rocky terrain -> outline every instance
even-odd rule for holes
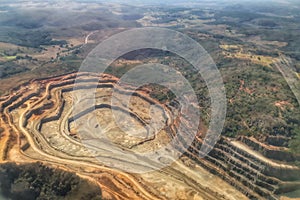
[[[204,135],[200,130],[190,147],[185,145],[185,140],[177,135],[178,125],[188,128],[193,121],[179,115],[180,107],[175,101],[163,103],[150,97],[151,89],[146,87],[141,88],[136,91],[131,91],[130,85],[120,87],[117,83],[119,79],[109,74],[75,73],[29,81],[15,88],[7,96],[2,96],[0,100],[1,110],[1,126],[0,153],[2,162],[13,161],[18,163],[39,162],[50,165],[58,166],[68,171],[75,172],[81,177],[99,184],[104,199],[243,199],[278,199],[284,194],[297,190],[300,186],[299,174],[300,169],[293,164],[299,158],[280,145],[284,143],[284,138],[272,137],[266,139],[264,143],[254,138],[245,136],[235,139],[222,137],[206,158],[200,158],[199,153]],[[172,153],[183,153],[178,160],[173,161],[168,165],[163,165],[166,158],[158,156],[155,161],[118,153],[118,148],[125,152],[132,152],[139,153],[152,152],[166,145],[172,141],[174,148]],[[74,112],[74,95],[78,90],[84,93],[95,88],[95,106],[82,107],[79,113]],[[86,127],[92,132],[104,134],[111,143],[95,140],[89,134],[83,134],[82,126]],[[122,125],[130,122],[135,127],[127,127],[126,134],[114,120],[113,112],[122,117]],[[124,98],[132,93],[129,109],[121,103],[120,99]],[[123,167],[132,168],[136,171],[146,171],[139,174],[125,171]],[[111,99],[114,91],[116,99],[113,106]],[[138,136],[133,130],[141,130]],[[154,115],[154,123],[149,117]],[[76,79],[77,86],[73,87]],[[154,130],[162,126],[158,131]]]

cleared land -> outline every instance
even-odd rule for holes
[[[239,143],[231,142],[227,138],[222,138],[207,158],[199,160],[197,152],[202,142],[201,132],[189,149],[184,149],[185,153],[178,161],[157,171],[140,174],[123,173],[122,166],[133,167],[137,171],[151,168],[160,164],[164,160],[157,158],[158,162],[151,162],[123,154],[116,153],[112,146],[100,140],[90,142],[89,134],[80,134],[83,124],[74,124],[73,119],[77,116],[79,122],[84,123],[84,127],[88,126],[92,133],[99,133],[92,130],[99,126],[103,127],[102,131],[112,143],[125,151],[148,152],[165,145],[171,138],[176,140],[174,151],[178,151],[184,147],[176,135],[177,124],[176,109],[161,103],[149,96],[145,90],[137,91],[131,102],[130,111],[122,104],[111,105],[112,88],[120,92],[115,97],[123,99],[131,87],[120,88],[115,84],[118,79],[110,75],[101,75],[102,83],[95,82],[99,75],[84,73],[78,75],[81,83],[79,90],[90,90],[97,85],[96,100],[96,110],[92,111],[87,107],[83,107],[80,115],[74,115],[72,108],[73,102],[72,93],[77,91],[72,89],[77,74],[69,74],[62,76],[28,82],[24,84],[17,90],[8,95],[1,98],[1,126],[3,130],[1,141],[1,157],[3,161],[14,161],[17,157],[19,162],[25,162],[38,160],[44,163],[54,163],[98,182],[102,189],[104,197],[113,197],[119,199],[167,199],[171,198],[178,199],[247,199],[246,196],[253,198],[266,197],[276,199],[276,194],[285,191],[289,191],[300,182],[294,182],[291,187],[285,181],[288,177],[283,174],[270,174],[270,171],[279,170],[292,176],[299,172],[299,168],[286,165],[282,165],[267,161],[263,156],[257,156],[253,150],[242,148]],[[133,131],[142,130],[138,135],[129,129],[125,132],[116,125],[112,117],[111,109],[116,110],[123,119],[121,126],[130,122],[135,124]],[[145,124],[150,124],[149,109],[154,102],[156,106],[155,121],[148,130],[143,130]],[[163,122],[163,129],[155,134],[151,134],[151,130],[161,126]],[[101,160],[114,163],[114,167],[105,165]]]

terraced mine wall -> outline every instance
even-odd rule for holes
[[[298,188],[300,183],[295,177],[299,177],[299,168],[276,167],[262,161],[247,152],[232,145],[227,139],[221,138],[219,142],[216,144],[214,149],[203,159],[199,159],[197,156],[202,144],[202,140],[195,140],[192,145],[185,154],[189,157],[194,159],[198,163],[212,173],[217,175],[241,191],[251,199],[260,199],[260,197],[271,199],[279,199],[276,195],[292,191]],[[207,164],[208,162],[212,164]]]
[[[30,94],[26,96],[16,103],[15,101],[13,104],[14,105],[9,106],[8,111],[9,109],[9,113],[10,112],[15,109],[21,106],[25,102],[31,98],[35,96],[38,96],[38,93],[30,93]]]
[[[41,120],[41,124],[46,123],[52,121],[59,120],[63,111],[65,103],[64,99],[63,101],[62,99],[62,103],[59,105],[57,110],[52,116],[44,118]],[[39,127],[39,132],[41,129],[41,127]]]
[[[191,146],[187,149],[184,148],[185,144],[183,143],[184,139],[177,135],[177,141],[179,151],[184,152],[184,156],[185,155],[194,160],[202,167],[206,169],[211,173],[216,175],[220,177],[224,180],[229,183],[251,199],[256,199],[265,198],[273,200],[277,199],[276,195],[273,193],[278,189],[278,185],[282,182],[275,178],[264,175],[263,172],[264,166],[262,162],[251,155],[233,146],[225,139],[221,138],[209,154],[204,157],[206,158],[199,158],[201,148],[203,144],[202,140],[199,136],[194,140]],[[173,121],[173,130],[177,130],[179,122]]]
[[[22,96],[21,92],[20,94],[18,94],[14,96],[12,96],[2,104],[0,112],[1,111],[2,112],[4,108],[9,106],[10,105],[15,101],[21,97]]]
[[[241,184],[240,183],[236,178],[237,177],[231,177],[224,171],[224,167],[222,170],[219,166],[223,167],[217,160],[209,155],[204,158],[206,159],[200,159],[197,155],[199,152],[199,150],[195,148],[191,147],[190,147],[188,152],[186,152],[183,154],[194,160],[202,167],[209,171],[211,173],[221,178],[236,188],[241,192],[251,199],[258,199],[261,197],[260,196],[250,189],[248,189],[245,185]],[[275,199],[277,198],[273,198],[271,199]]]
[[[268,158],[280,161],[291,162],[295,162],[296,160],[300,160],[300,155],[295,155],[290,152],[276,149],[271,149],[264,146],[257,141],[256,141],[253,139],[246,137],[241,137],[240,140],[244,143],[251,147],[255,150],[261,153]]]
[[[295,167],[289,167],[271,164],[233,144],[228,138],[222,136],[211,152],[204,158],[200,158],[200,149],[203,144],[202,139],[199,134],[188,149],[184,149],[187,145],[185,138],[181,137],[180,135],[176,134],[179,128],[189,134],[188,130],[193,122],[193,117],[191,116],[184,118],[179,113],[175,118],[173,111],[180,110],[180,105],[175,103],[174,107],[167,105],[161,105],[160,109],[162,110],[168,120],[165,129],[171,138],[175,139],[178,150],[184,153],[187,157],[191,158],[208,171],[220,177],[235,187],[251,199],[278,199],[278,194],[294,191],[300,186],[298,178],[300,173],[299,168]],[[127,95],[131,94],[138,97],[151,104],[157,104],[158,101],[147,96],[149,93],[145,89],[138,92],[129,93],[130,87],[120,88],[116,87],[117,78],[110,78],[104,79],[99,82],[99,78],[89,78],[78,80],[79,85],[74,88],[76,75],[72,74],[68,74],[65,78],[55,77],[55,81],[47,79],[42,79],[43,83],[39,84],[42,88],[39,92],[44,92],[46,100],[37,104],[24,115],[24,122],[23,127],[26,127],[28,121],[34,114],[39,115],[40,122],[34,127],[38,126],[37,130],[41,131],[42,124],[47,122],[59,120],[62,116],[63,110],[65,106],[65,101],[62,94],[74,90],[80,90],[96,88],[113,88],[122,94]],[[31,98],[41,95],[37,92],[27,93],[26,89],[23,89],[23,93],[17,93],[7,98],[1,107],[1,111],[7,107],[9,111],[16,109]],[[269,152],[262,155],[271,158],[276,155],[280,155],[278,160],[282,161],[286,154],[279,150],[275,149],[270,149],[248,138],[245,137],[240,140],[254,150],[260,152]],[[93,111],[95,107],[91,107],[82,111],[82,112],[72,118],[68,119],[69,123],[78,118]],[[116,106],[114,107],[107,104],[98,104],[96,108],[110,108],[128,113],[128,111],[123,110]],[[134,114],[129,112],[129,114],[143,124],[143,120]],[[25,143],[21,150],[25,151],[30,147]],[[278,140],[280,144],[286,142]],[[294,157],[289,160],[298,159]]]

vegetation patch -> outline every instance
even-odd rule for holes
[[[2,195],[12,200],[16,200],[23,199],[21,200],[44,199],[77,199],[88,200],[92,199],[96,200],[102,199],[101,195],[101,191],[99,187],[79,177],[74,173],[64,171],[59,169],[55,169],[45,166],[40,163],[30,164],[26,164],[18,165],[14,163],[8,163],[0,165],[0,190],[2,191]]]

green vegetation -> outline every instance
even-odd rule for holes
[[[252,65],[247,67],[245,66],[227,68],[222,70],[223,71],[228,100],[227,117],[224,132],[224,134],[231,136],[241,135],[254,135],[258,137],[265,135],[279,135],[289,137],[293,136],[297,127],[297,124],[300,124],[300,115],[299,106],[293,94],[290,90],[287,84],[281,75],[277,72],[269,68],[257,65]],[[276,102],[287,102],[282,107],[278,105],[276,107]]]
[[[159,85],[153,84],[151,84],[150,87],[151,87],[153,91],[150,94],[151,97],[154,98],[163,103],[169,102],[175,99],[176,97],[174,93],[167,88],[164,87]]]
[[[3,78],[14,75],[20,73],[25,72],[29,70],[29,68],[19,65],[11,61],[7,61],[9,62],[1,63],[0,61],[1,78]]]
[[[285,54],[295,59],[300,60],[300,34],[299,30],[300,26],[299,21],[300,18],[298,9],[282,5],[261,5],[257,6],[254,2],[253,4],[249,3],[247,6],[237,5],[226,8],[216,12],[213,18],[216,21],[206,23],[212,25],[217,25],[222,24],[227,25],[229,30],[234,30],[238,33],[244,34],[247,37],[258,36],[267,41],[272,41],[287,42],[287,46],[281,47],[280,46],[279,50],[284,51]]]
[[[0,190],[2,191],[2,195],[10,199],[15,200],[23,199],[24,200],[30,200],[35,199],[39,200],[46,199],[66,199],[73,200],[71,199],[94,200],[98,200],[102,199],[101,194],[99,187],[89,182],[78,177],[76,174],[57,169],[53,169],[45,166],[40,163],[31,164],[17,165],[13,163],[9,163],[0,165]]]
[[[10,43],[22,46],[29,47],[37,48],[41,48],[41,45],[55,45],[66,44],[66,41],[62,40],[53,40],[51,35],[49,31],[45,29],[42,30],[38,29],[23,29],[19,27],[7,26],[3,27],[1,27],[0,34],[0,41],[3,42]],[[25,24],[27,19],[23,19]],[[1,21],[0,24],[1,26]]]
[[[255,2],[248,2],[228,3],[224,0],[224,6],[211,0],[207,6],[205,2],[192,4],[185,7],[180,5],[168,6],[150,6],[142,5],[138,6],[118,5],[113,4],[108,7],[96,0],[88,0],[94,4],[86,4],[81,1],[77,0],[72,3],[60,4],[62,8],[53,5],[47,1],[43,2],[46,6],[39,5],[34,8],[35,1],[31,2],[29,7],[21,6],[5,6],[12,1],[5,0],[0,7],[0,82],[0,95],[5,94],[9,89],[31,79],[78,71],[82,61],[98,43],[113,34],[134,27],[139,27],[144,24],[153,23],[160,27],[167,27],[186,34],[198,42],[205,48],[212,57],[220,71],[224,81],[227,99],[227,115],[222,135],[227,137],[236,138],[240,136],[252,136],[263,143],[276,146],[290,148],[286,151],[295,155],[295,164],[300,165],[299,157],[300,153],[300,106],[282,75],[272,63],[281,55],[289,57],[300,76],[300,3],[296,1],[290,4]],[[102,199],[100,188],[72,173],[58,169],[49,168],[40,163],[21,165],[9,163],[0,165],[0,190],[4,196],[13,200],[41,199]],[[148,63],[160,63],[171,67],[177,70],[187,79],[194,90],[199,101],[201,124],[205,128],[209,125],[211,114],[211,99],[206,84],[200,74],[184,59],[170,52],[151,49],[141,49],[124,54],[104,72],[120,77],[128,71],[138,65]],[[175,104],[176,96],[167,88],[154,84],[150,84],[151,90],[150,96],[163,103]],[[151,72],[139,76],[143,80],[148,76],[153,76]],[[86,35],[90,36],[86,45],[85,41]],[[0,127],[0,139],[4,129]],[[229,164],[228,171],[233,169]],[[173,84],[177,86],[176,79]]]
[[[245,61],[234,58],[225,58],[221,56],[213,58],[219,67],[224,80],[227,98],[227,115],[225,124],[222,135],[233,137],[237,137],[241,135],[254,136],[259,139],[268,136],[266,135],[283,136],[289,138],[294,138],[298,124],[300,124],[300,113],[299,106],[294,96],[282,75],[274,68],[251,63],[250,61]],[[124,57],[130,60],[140,60],[147,63],[149,58],[158,58],[158,62],[169,66],[173,66],[187,78],[194,89],[198,98],[201,109],[201,117],[206,126],[209,122],[210,118],[210,100],[207,88],[200,74],[196,73],[192,66],[181,58],[169,52],[144,50],[139,52],[134,52]],[[172,92],[161,86],[155,85],[151,85],[153,91],[150,95],[162,102],[170,101],[176,97]],[[218,39],[212,38],[203,42],[199,40],[200,43],[210,50],[212,55],[220,54],[218,44]],[[106,71],[120,77],[135,65],[123,65],[122,67],[118,66],[116,67],[112,66]],[[267,51],[260,49],[254,49],[249,52],[262,56],[275,56]],[[276,102],[287,102],[282,107],[276,106]],[[228,38],[223,38],[228,42],[236,44],[238,41],[233,41]],[[287,147],[287,143],[283,144]]]
[[[48,61],[34,60],[33,54],[19,50],[1,50],[2,56],[5,60],[0,63],[2,78],[24,73],[30,71],[33,77],[56,75],[77,70],[85,56],[97,44],[79,45],[74,46],[56,38],[84,38],[89,31],[100,30],[107,30],[120,27],[127,28],[141,26],[136,21],[151,13],[152,23],[173,25],[171,27],[188,35],[200,43],[213,58],[220,70],[224,80],[228,102],[226,123],[223,131],[223,135],[234,137],[241,135],[251,135],[263,141],[266,135],[281,136],[292,139],[289,144],[293,152],[300,151],[297,147],[300,139],[299,133],[300,115],[299,106],[293,94],[281,74],[265,60],[266,56],[271,60],[278,57],[281,53],[292,58],[296,69],[300,73],[300,31],[300,16],[297,2],[292,3],[296,6],[290,6],[277,3],[272,4],[249,2],[246,5],[242,3],[218,5],[212,3],[209,8],[193,6],[192,8],[176,6],[172,7],[161,6],[153,7],[143,7],[123,6],[119,15],[113,14],[110,10],[103,7],[87,8],[82,4],[79,12],[75,9],[66,9],[62,12],[58,8],[44,9],[37,9],[31,12],[17,8],[3,5],[0,9],[11,11],[0,13],[0,41],[16,44],[22,46],[30,47],[31,51],[41,51],[51,45],[58,45],[64,50],[50,56]],[[168,52],[145,49],[128,53],[121,58],[126,61],[121,65],[112,65],[105,72],[120,77],[129,70],[142,63],[156,62],[174,67],[186,77],[194,89],[198,97],[204,123],[208,124],[210,119],[210,98],[203,78],[183,59]],[[157,86],[153,86],[154,90],[152,96],[163,102],[168,101],[174,98],[174,94],[169,91]],[[220,48],[220,45],[235,46],[238,48],[225,50]],[[173,23],[184,21],[184,28],[179,22],[179,26]],[[242,55],[250,56],[248,59],[241,59]],[[53,12],[62,13],[61,15],[52,15]],[[227,57],[225,53],[230,53],[231,57]],[[202,21],[201,19],[210,20],[210,22]],[[238,55],[241,46],[242,52]],[[189,25],[189,20],[193,21]]]
[[[289,146],[292,152],[296,154],[300,155],[300,129],[299,127],[293,130],[294,134],[293,132],[294,137],[292,141],[291,139]]]
[[[3,57],[7,60],[13,60],[17,58],[17,56],[5,56]]]

